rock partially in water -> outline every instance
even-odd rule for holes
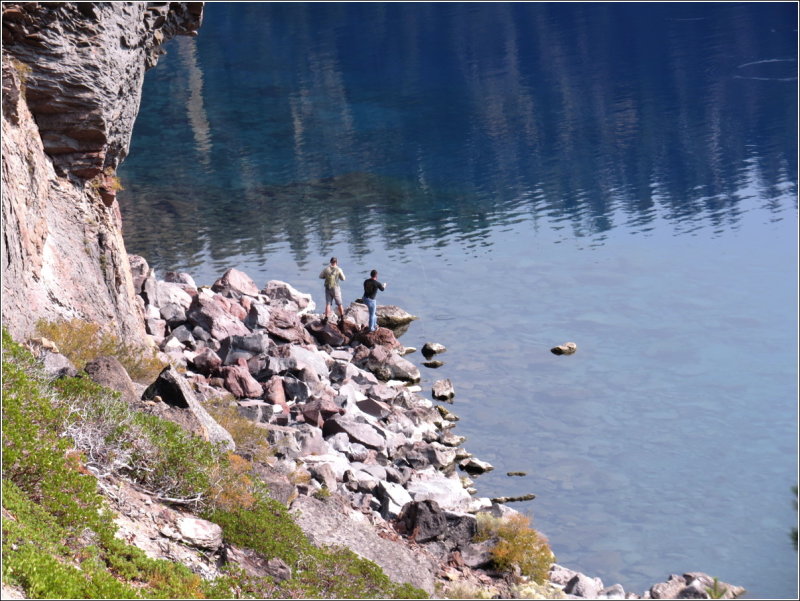
[[[449,401],[455,396],[454,388],[450,379],[444,379],[435,381],[432,388],[432,394],[435,399]]]
[[[558,355],[570,355],[575,353],[577,349],[576,343],[572,342],[567,342],[563,344],[550,349],[553,354]]]
[[[429,359],[435,355],[441,353],[445,352],[447,350],[445,346],[439,343],[433,342],[426,342],[423,346],[421,351],[425,358]]]

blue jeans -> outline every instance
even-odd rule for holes
[[[369,331],[375,331],[377,328],[377,319],[376,310],[377,308],[376,299],[364,298],[364,301],[368,308],[369,312]]]

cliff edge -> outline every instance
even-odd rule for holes
[[[203,2],[175,3],[19,3],[3,3],[2,14],[2,309],[3,323],[17,340],[32,335],[37,321],[79,318],[104,325],[128,342],[146,342],[140,305],[136,302],[116,197],[119,182],[114,172],[126,155],[139,106],[144,72],[156,64],[163,43],[176,35],[193,35],[202,23]]]

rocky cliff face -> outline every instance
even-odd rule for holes
[[[193,34],[201,24],[203,3],[169,3],[117,2],[113,3],[3,3],[2,236],[2,301],[3,323],[17,339],[31,335],[38,319],[80,318],[104,324],[129,341],[146,340],[140,309],[136,303],[115,193],[119,185],[114,172],[127,153],[133,125],[138,110],[145,70],[156,63],[163,42],[178,34]]]

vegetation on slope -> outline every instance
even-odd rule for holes
[[[256,478],[249,475],[249,460],[228,453],[180,429],[176,424],[134,411],[115,394],[82,377],[50,381],[39,369],[33,357],[3,330],[2,346],[3,512],[3,582],[20,586],[30,598],[423,598],[425,593],[408,585],[393,584],[374,563],[361,559],[347,549],[315,548],[279,503],[269,498]],[[162,496],[189,502],[207,518],[222,526],[226,542],[253,549],[266,559],[278,557],[292,568],[292,578],[279,583],[269,578],[253,578],[233,569],[217,580],[207,582],[180,564],[147,558],[142,551],[114,537],[116,528],[97,488],[97,474],[122,476]]]

